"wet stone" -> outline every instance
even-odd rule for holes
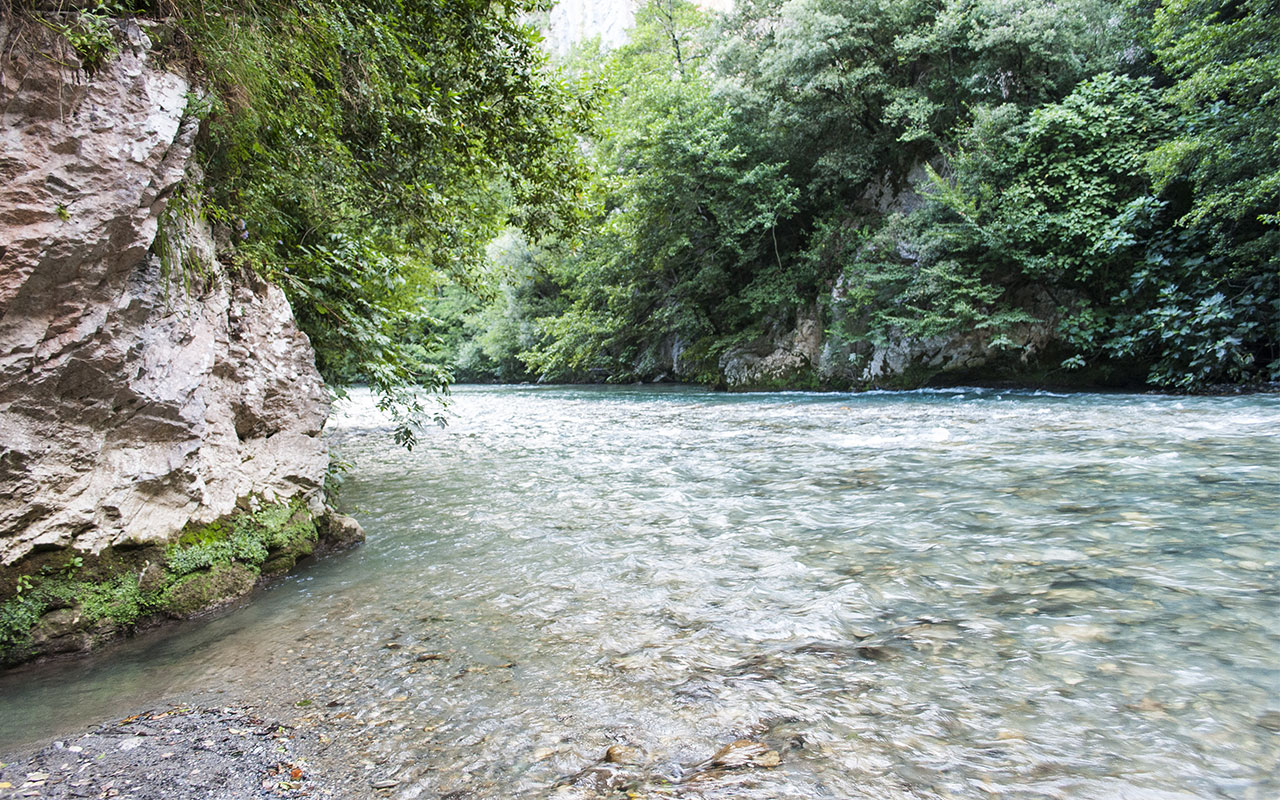
[[[1256,724],[1264,729],[1272,731],[1280,732],[1280,711],[1266,711],[1256,719]]]
[[[610,746],[606,752],[604,759],[605,763],[634,765],[644,763],[644,753],[638,748],[619,744]]]
[[[746,767],[758,767],[771,768],[780,765],[780,755],[763,743],[749,740],[737,740],[719,750],[706,762],[709,767],[717,769],[732,769]]]

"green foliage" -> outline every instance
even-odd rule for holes
[[[1060,103],[1041,106],[1028,113],[1013,104],[976,110],[974,120],[960,133],[947,180],[932,172],[931,202],[911,219],[909,228],[885,227],[878,242],[846,271],[846,279],[864,284],[874,290],[862,299],[872,317],[871,330],[898,329],[910,335],[927,336],[980,327],[1001,327],[1028,319],[1015,311],[1022,293],[1034,287],[1054,287],[1105,300],[1118,290],[1128,253],[1113,246],[1113,221],[1133,198],[1146,192],[1143,156],[1169,124],[1149,80],[1105,74],[1083,82]]]
[[[207,87],[190,109],[207,121],[199,146],[212,190],[197,206],[234,236],[236,262],[283,285],[331,383],[368,382],[397,419],[398,441],[412,447],[415,425],[430,416],[422,395],[442,395],[454,376],[484,380],[630,380],[671,374],[715,383],[722,354],[785,327],[816,304],[843,345],[978,332],[989,344],[1013,347],[1030,326],[1056,329],[1055,364],[1135,371],[1153,385],[1187,389],[1280,376],[1276,306],[1280,229],[1280,117],[1276,13],[1271,0],[1164,0],[1158,7],[1085,0],[741,0],[728,15],[712,16],[681,0],[652,0],[639,9],[631,43],[611,53],[583,47],[568,77],[548,67],[521,15],[546,12],[535,3],[387,2],[177,0],[178,33],[164,46]],[[130,3],[49,18],[89,63],[112,41],[106,15],[133,12]],[[497,249],[497,269],[484,259],[484,245],[506,230],[520,230],[519,246]],[[186,263],[160,236],[161,260]]]
[[[300,539],[314,540],[317,534],[314,524],[298,502],[263,506],[259,511],[244,513],[187,531],[165,550],[166,570],[176,578],[220,564],[235,562],[256,568],[266,561],[270,553],[293,546]]]
[[[542,254],[534,282],[508,282],[495,300],[479,299],[454,328],[470,366],[497,377],[496,354],[517,352],[532,373],[545,380],[635,380],[670,375],[717,384],[720,357],[734,347],[759,347],[807,308],[820,307],[830,343],[849,360],[848,384],[871,345],[968,337],[1008,356],[1003,363],[1041,381],[1056,368],[1182,390],[1280,378],[1280,234],[1277,15],[1268,0],[1168,0],[1159,7],[1086,0],[742,0],[724,17],[710,17],[677,0],[658,0],[640,9],[631,43],[611,53],[585,49],[575,66],[610,92],[593,140],[594,204],[587,232]],[[921,365],[904,373],[906,383],[928,379],[931,370]]]
[[[1084,76],[1115,66],[1124,52],[1113,5],[1103,0],[1068,0],[1056,3],[995,0],[758,0],[739,3],[726,23],[716,55],[719,93],[736,108],[740,119],[760,130],[786,158],[790,173],[812,202],[834,212],[859,203],[867,187],[879,183],[900,184],[913,166],[947,149],[955,126],[966,121],[973,108],[1010,103],[1027,106],[1060,99]]]
[[[1178,226],[1167,203],[1143,197],[1132,204],[1116,221],[1118,247],[1128,248],[1136,257],[1126,283],[1112,300],[1108,316],[1102,317],[1089,330],[1094,344],[1110,357],[1150,363],[1149,384],[1184,390],[1196,390],[1220,384],[1247,384],[1262,380],[1280,380],[1280,362],[1275,344],[1280,340],[1280,275],[1218,253],[1214,243],[1219,236],[1209,225]]]
[[[1012,105],[981,112],[960,136],[948,179],[934,175],[931,203],[912,217],[910,230],[888,226],[845,277],[864,288],[858,299],[873,338],[895,332],[920,337],[983,328],[996,332],[1033,320],[1028,311],[1035,307],[1043,325],[1057,323],[1068,369],[1109,361],[1145,366],[1149,384],[1192,390],[1219,383],[1245,383],[1274,375],[1266,354],[1275,341],[1276,278],[1217,253],[1213,228],[1205,223],[1183,228],[1169,202],[1153,197],[1146,169],[1148,154],[1172,137],[1180,121],[1164,104],[1149,79],[1103,74],[1082,82],[1064,100],[1025,112]]]
[[[9,599],[0,604],[0,664],[15,662],[21,658],[30,640],[30,634],[47,607],[47,602],[42,598],[33,596],[28,592]]]
[[[326,469],[324,481],[324,495],[326,504],[330,507],[340,507],[340,496],[348,474],[354,469],[354,464],[342,457],[337,448],[331,446],[329,463]]]
[[[103,581],[77,580],[65,569],[61,572],[44,572],[35,576],[26,576],[26,590],[0,604],[0,663],[11,663],[22,659],[31,645],[32,634],[47,611],[64,608],[73,609],[79,620],[77,624],[80,630],[91,630],[105,619],[122,626],[131,626],[143,617],[159,610],[157,594],[141,591],[137,575],[130,573],[121,574]]]
[[[55,583],[49,589],[61,602],[78,605],[87,622],[91,625],[99,620],[108,619],[122,625],[130,625],[136,622],[146,613],[155,610],[154,597],[148,597],[141,589],[137,575],[123,574],[101,583],[92,584],[74,583]]]
[[[419,393],[441,392],[451,377],[444,365],[423,360],[424,351],[406,346],[399,332],[424,325],[423,306],[445,280],[471,284],[482,267],[484,244],[509,221],[535,233],[572,225],[581,166],[575,138],[586,104],[546,63],[521,15],[535,3],[476,4],[468,0],[368,2],[220,0],[212,3],[177,0],[180,33],[170,49],[190,63],[207,85],[206,128],[199,144],[211,192],[206,205],[234,234],[237,261],[284,286],[301,325],[316,347],[321,372],[332,385],[367,381],[398,420],[397,440],[412,447],[415,427],[429,415]]]
[[[234,252],[219,254],[239,280],[249,271],[281,284],[316,350],[321,374],[337,391],[354,382],[368,383],[397,420],[397,441],[411,448],[417,426],[433,417],[423,397],[442,394],[452,375],[428,348],[401,333],[426,331],[434,324],[425,309],[445,283],[474,289],[485,279],[484,245],[509,225],[536,236],[571,231],[577,223],[585,171],[577,137],[585,132],[592,98],[550,67],[527,16],[548,10],[544,0],[485,3],[472,0],[167,0],[163,3],[104,0],[71,11],[30,0],[0,0],[5,16],[15,10],[62,35],[91,73],[116,54],[116,16],[145,16],[163,21],[150,29],[160,60],[194,79],[186,113],[204,122],[196,145],[204,176],[204,197],[174,196],[154,247],[169,276],[179,275],[187,292],[205,276],[196,254],[178,252],[174,232],[198,213],[223,231]]]
[[[1280,152],[1275,145],[1280,135],[1280,52],[1280,11],[1272,0],[1166,0],[1155,13],[1152,34],[1157,62],[1177,79],[1165,96],[1181,110],[1184,122],[1176,135],[1160,145],[1152,160],[1153,170],[1164,186],[1185,177],[1196,189],[1186,221],[1194,223],[1210,222],[1229,236],[1228,246],[1244,250],[1246,257],[1267,259],[1276,265],[1280,206]]]
[[[91,75],[119,51],[110,15],[117,12],[117,4],[99,0],[91,6],[72,12],[60,12],[35,17],[46,27],[64,37],[79,59],[81,68]]]
[[[455,295],[455,308],[470,299],[472,304],[455,329],[457,337],[457,356],[454,366],[456,374],[463,380],[514,382],[533,378],[520,354],[533,350],[543,342],[537,320],[563,313],[567,304],[552,273],[552,266],[566,258],[566,247],[563,242],[549,237],[532,245],[518,231],[510,231],[490,247],[491,255],[499,269],[495,276],[500,280],[497,291],[484,302],[476,302],[473,295]],[[561,379],[572,379],[573,375],[556,375]]]
[[[721,356],[735,346],[754,346],[816,306],[837,342],[852,354],[869,343],[978,334],[989,346],[1015,348],[1041,376],[1035,357],[1088,373],[1103,369],[1184,390],[1279,378],[1280,141],[1279,22],[1273,0],[1163,0],[1157,5],[1084,0],[740,0],[728,15],[711,15],[682,0],[651,0],[639,9],[630,43],[612,52],[584,46],[565,73],[549,68],[522,19],[547,10],[531,0],[510,3],[176,0],[177,34],[164,46],[207,87],[189,109],[207,121],[199,147],[212,191],[194,205],[233,235],[236,261],[283,285],[331,383],[368,382],[397,419],[398,441],[412,447],[415,425],[430,415],[421,395],[442,395],[451,380],[635,380],[671,376],[717,383]],[[105,14],[132,11],[120,4],[50,18],[91,51]],[[1030,329],[1053,332],[1050,353],[1029,344]],[[500,233],[509,238],[488,263],[483,248]],[[158,253],[184,262],[160,237]]]
[[[196,237],[188,234],[205,212],[206,204],[199,186],[185,180],[173,191],[158,221],[155,238],[151,250],[159,259],[167,300],[172,299],[168,296],[175,283],[185,296],[193,296],[208,288],[216,278],[214,265],[200,248]]]
[[[32,636],[48,611],[71,608],[77,617],[76,630],[91,631],[104,620],[126,629],[158,613],[188,614],[226,598],[216,590],[235,584],[240,577],[290,568],[298,556],[310,553],[319,535],[314,520],[299,501],[265,505],[256,511],[237,514],[209,524],[190,528],[164,550],[161,573],[144,587],[138,571],[107,568],[105,579],[88,573],[82,556],[72,555],[59,569],[48,566],[36,573],[17,577],[14,595],[0,604],[0,664],[22,660],[32,645]]]
[[[703,68],[710,51],[704,36],[708,18],[688,3],[664,0],[641,8],[632,43],[588,66],[612,85],[614,94],[601,123],[602,136],[594,155],[599,182],[599,200],[592,232],[548,268],[568,304],[563,310],[540,318],[531,346],[520,355],[532,371],[547,379],[580,378],[626,380],[658,374],[670,369],[670,351],[678,347],[686,353],[686,371],[700,369],[764,307],[794,307],[810,297],[804,265],[784,265],[778,257],[777,242],[793,232],[777,230],[779,223],[792,213],[797,192],[774,161],[735,120],[731,109],[715,97]]]
[[[1176,134],[1153,151],[1150,169],[1165,192],[1176,198],[1187,189],[1178,224],[1195,237],[1194,248],[1181,257],[1183,280],[1164,284],[1149,312],[1149,323],[1141,332],[1161,340],[1165,356],[1153,369],[1153,378],[1164,384],[1192,388],[1213,381],[1280,380],[1280,146],[1280,54],[1275,45],[1280,38],[1280,11],[1270,0],[1244,0],[1230,3],[1207,0],[1167,0],[1155,14],[1152,35],[1157,62],[1175,78],[1164,95],[1179,111],[1181,123]],[[1168,274],[1170,265],[1161,262],[1156,276]]]

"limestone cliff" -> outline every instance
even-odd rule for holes
[[[0,564],[6,576],[0,600],[27,565],[57,552],[78,553],[75,563],[118,552],[158,550],[181,532],[263,504],[286,503],[320,514],[328,455],[321,433],[329,405],[309,341],[299,330],[282,291],[251,276],[231,273],[220,261],[209,230],[189,200],[181,209],[167,207],[180,184],[199,180],[191,156],[200,121],[188,111],[192,88],[184,77],[158,67],[145,30],[133,21],[118,24],[115,55],[90,75],[60,38],[0,19],[0,38],[5,46],[0,83],[0,487]]]

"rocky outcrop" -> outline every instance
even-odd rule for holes
[[[915,388],[950,377],[977,380],[1012,379],[1035,370],[1037,356],[1054,345],[1057,318],[1054,304],[1047,298],[1024,298],[1021,307],[1030,309],[1036,321],[1009,325],[998,335],[979,329],[924,338],[899,334],[884,341],[842,339],[823,330],[824,310],[817,307],[799,313],[792,328],[776,326],[768,334],[729,349],[720,357],[719,368],[725,387],[732,391],[783,389]],[[836,316],[833,327],[840,327],[841,297],[834,293],[824,316]]]
[[[2,30],[5,48],[0,87],[0,487],[0,563],[9,582],[40,554],[65,551],[90,559],[117,551],[164,546],[180,533],[262,504],[300,502],[315,515],[323,511],[323,482],[330,458],[320,432],[328,413],[328,399],[307,337],[299,331],[282,291],[250,275],[233,274],[220,264],[210,232],[193,200],[173,201],[181,185],[198,181],[190,157],[200,122],[188,109],[192,88],[185,78],[156,66],[145,30],[131,20],[118,25],[116,54],[91,75],[76,66],[74,52],[41,29]]]
[[[1027,291],[1013,298],[1015,306],[1026,312],[1027,321],[1007,324],[997,333],[990,329],[976,328],[928,337],[911,336],[894,330],[885,338],[876,340],[831,336],[825,339],[817,363],[821,383],[829,387],[911,389],[934,383],[961,380],[983,382],[995,380],[1021,381],[1036,374],[1043,368],[1039,361],[1041,355],[1055,347],[1059,314],[1057,302],[1042,293]],[[849,326],[843,283],[836,283],[828,304],[832,328],[839,330]]]
[[[788,330],[777,327],[768,334],[747,343],[730,348],[720,357],[719,368],[727,389],[734,390],[818,388],[817,369],[822,351],[824,339],[817,308],[798,313],[794,328]]]

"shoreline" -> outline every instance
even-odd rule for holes
[[[322,742],[333,738],[279,714],[279,709],[245,704],[176,703],[145,708],[122,718],[105,721],[77,735],[59,738],[0,767],[0,797],[113,797],[155,800],[177,797],[360,797],[373,796],[334,774],[332,758],[319,758]]]
[[[731,395],[803,394],[822,395],[879,395],[889,393],[912,393],[937,391],[981,390],[1003,392],[1048,392],[1058,394],[1083,395],[1093,394],[1150,397],[1239,397],[1259,395],[1280,395],[1280,382],[1249,385],[1224,384],[1211,386],[1201,391],[1182,391],[1145,385],[1119,386],[1067,384],[1008,381],[943,382],[911,387],[823,388],[794,387],[727,389],[705,383],[660,380],[611,383],[607,382],[545,382],[455,381],[449,388],[583,389],[592,388],[663,388]],[[360,384],[349,388],[369,389],[366,385]]]

